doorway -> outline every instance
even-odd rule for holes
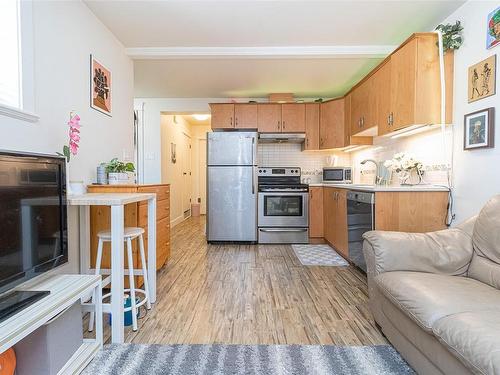
[[[182,174],[181,181],[182,201],[182,205],[183,217],[186,218],[191,216],[191,205],[192,197],[191,199],[192,185],[191,158],[191,137],[187,134],[183,132],[183,140],[181,144],[182,147],[180,155],[181,157],[181,168]]]

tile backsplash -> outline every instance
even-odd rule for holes
[[[322,168],[329,165],[329,163],[335,159],[335,165],[350,165],[350,155],[340,152],[335,153],[330,151],[302,151],[302,145],[293,143],[267,143],[258,145],[258,158],[259,166],[266,167],[301,167],[303,178],[310,178],[312,183],[322,182]]]
[[[422,162],[425,171],[424,178],[425,183],[441,185],[447,185],[447,172],[450,168],[451,163],[451,159],[450,155],[452,134],[449,128],[445,133],[445,137],[447,144],[448,155],[445,156],[443,142],[443,137],[440,129],[438,129],[404,138],[391,139],[390,137],[378,137],[374,139],[374,146],[351,154],[354,174],[354,181],[357,183],[372,183],[374,179],[375,167],[371,162],[365,166],[360,164],[363,159],[372,159],[381,162],[393,158],[394,154],[402,152],[412,155],[416,159]],[[399,184],[397,176],[393,174],[392,184],[395,185]]]

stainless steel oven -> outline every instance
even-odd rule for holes
[[[308,221],[308,201],[309,197],[308,186],[300,183],[300,168],[259,168],[258,175],[259,190],[258,197],[258,239],[259,243],[308,243],[309,238]]]
[[[287,192],[283,191],[275,192],[260,191],[258,198],[258,221],[259,227],[263,226],[290,227],[308,227],[308,192]]]

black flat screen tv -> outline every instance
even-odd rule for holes
[[[0,151],[0,294],[4,293],[21,283],[56,267],[68,261],[67,226],[65,159],[57,156]]]

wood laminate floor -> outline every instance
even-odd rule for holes
[[[154,308],[139,320],[139,331],[133,332],[130,328],[126,329],[126,342],[167,344],[181,343],[272,344],[315,344],[364,345],[383,344],[388,343],[375,326],[368,307],[366,276],[354,267],[303,267],[289,245],[207,245],[204,233],[206,219],[202,217],[190,218],[172,229],[171,247],[172,251],[169,263],[158,272],[158,298]],[[109,326],[105,326],[105,339],[109,340]]]

